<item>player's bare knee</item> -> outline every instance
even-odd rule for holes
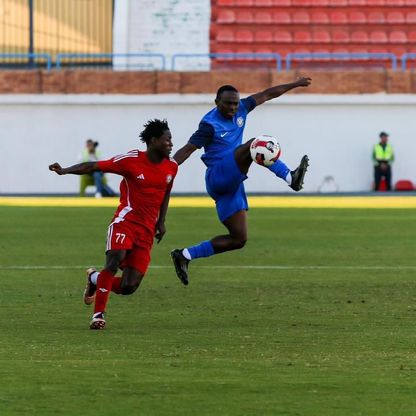
[[[108,251],[110,252],[107,252],[105,269],[114,274],[116,274],[121,263],[123,257],[122,253],[118,252],[114,252]]]
[[[121,286],[121,290],[123,295],[130,295],[134,293],[138,288],[140,283],[137,279],[136,281],[126,282],[122,282]]]
[[[236,249],[240,249],[244,247],[247,241],[247,239],[245,238],[239,238],[234,241],[235,247]]]
[[[233,237],[231,240],[231,249],[234,250],[243,248],[245,246],[247,239],[246,237]]]

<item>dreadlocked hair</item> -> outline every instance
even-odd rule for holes
[[[139,136],[141,141],[147,145],[149,145],[150,141],[152,137],[158,138],[162,136],[165,131],[169,129],[168,123],[166,119],[162,120],[156,119],[152,119],[154,120],[150,120],[143,125],[144,129],[140,132]]]

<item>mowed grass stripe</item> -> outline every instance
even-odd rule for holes
[[[387,208],[394,209],[411,209],[416,208],[416,196],[378,196],[249,196],[249,206],[252,208],[360,208],[383,209]],[[69,197],[0,197],[0,206],[37,207],[115,207],[118,203],[118,198],[105,198],[99,199],[91,198]],[[189,197],[173,196],[170,202],[170,207],[189,208],[209,208],[215,205],[211,198],[203,196],[193,196]]]
[[[310,265],[303,266],[267,265],[223,265],[201,266],[196,265],[192,267],[194,270],[201,269],[226,269],[255,270],[338,270],[363,271],[367,270],[372,271],[383,270],[416,270],[416,265],[402,266],[358,266]],[[13,265],[11,266],[0,266],[0,270],[80,270],[89,268],[91,265],[28,265]],[[154,269],[173,269],[173,266],[163,265],[150,265],[149,268]]]

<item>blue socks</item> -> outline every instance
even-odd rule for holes
[[[278,160],[275,162],[270,166],[267,168],[271,171],[277,176],[282,179],[286,181],[288,180],[288,175],[290,174],[290,170],[282,161]]]
[[[214,253],[214,249],[211,242],[209,241],[204,241],[197,245],[187,248],[188,251],[191,258],[192,259],[211,256],[216,253]]]

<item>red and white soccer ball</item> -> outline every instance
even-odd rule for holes
[[[251,156],[254,161],[260,165],[265,166],[270,166],[277,160],[278,160],[281,154],[281,148],[276,138],[271,136],[265,135],[260,135],[255,138],[252,142],[250,146],[250,150]]]

